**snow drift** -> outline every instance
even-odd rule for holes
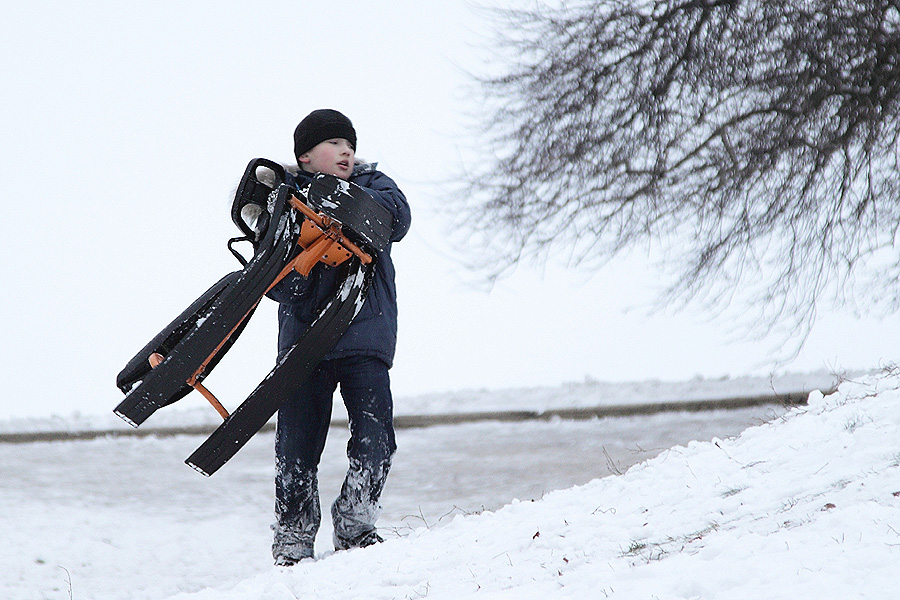
[[[891,598],[900,551],[900,371],[893,369],[864,380],[844,382],[832,395],[811,394],[808,406],[793,410],[774,422],[748,429],[738,437],[673,448],[623,474],[564,491],[553,492],[536,502],[516,502],[494,513],[459,516],[444,527],[414,530],[410,535],[370,548],[321,556],[288,569],[274,568],[231,587],[173,596],[179,600],[288,600],[298,598],[434,598],[567,598],[756,599]]]

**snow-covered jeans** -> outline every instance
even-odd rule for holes
[[[325,444],[331,417],[333,395],[338,385],[348,414],[351,435],[347,449],[349,468],[339,496],[331,509],[336,534],[348,539],[356,538],[374,529],[381,508],[379,501],[396,447],[392,418],[392,398],[387,364],[375,357],[346,357],[322,362],[293,398],[288,399],[279,410],[276,434],[276,529],[274,550],[277,554],[279,544],[312,550],[321,519],[321,513],[317,481],[317,469]]]

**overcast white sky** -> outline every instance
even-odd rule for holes
[[[400,342],[392,377],[396,396],[432,391],[555,384],[590,377],[601,380],[666,379],[768,373],[774,340],[737,342],[728,322],[707,322],[701,314],[647,314],[641,308],[653,297],[658,276],[637,262],[615,264],[600,273],[523,269],[491,290],[471,285],[473,276],[461,268],[435,209],[449,199],[440,183],[453,175],[466,146],[463,113],[478,110],[466,88],[465,70],[484,69],[484,19],[463,0],[367,2],[205,1],[136,3],[36,1],[6,5],[0,27],[0,176],[4,214],[0,267],[0,417],[111,410],[122,397],[113,384],[118,371],[152,336],[222,275],[239,267],[224,245],[237,231],[228,216],[232,194],[247,162],[257,156],[290,162],[293,126],[313,108],[334,107],[351,117],[359,134],[358,156],[375,161],[398,182],[413,204],[412,233],[394,249],[401,309]],[[894,359],[900,319],[857,321],[850,316],[823,314],[804,352],[787,370],[873,368]],[[271,367],[275,350],[275,304],[267,301],[244,336],[207,382],[227,406],[235,407]]]

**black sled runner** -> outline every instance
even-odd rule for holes
[[[228,246],[245,267],[223,277],[150,341],[119,373],[116,384],[127,396],[113,411],[133,426],[139,426],[158,409],[179,400],[195,389],[207,398],[225,420],[187,460],[187,464],[206,475],[213,475],[274,415],[283,400],[306,378],[338,341],[363,304],[374,267],[374,256],[388,245],[392,222],[390,213],[361,188],[331,175],[317,175],[313,182],[299,191],[286,184],[283,166],[264,159],[255,159],[248,165],[234,199],[231,215],[244,236],[230,240]],[[343,271],[343,279],[307,331],[240,406],[230,414],[202,382],[238,338],[262,297],[292,270],[306,276],[319,261]],[[250,241],[255,252],[248,262],[232,246],[237,241]]]

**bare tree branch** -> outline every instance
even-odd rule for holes
[[[724,307],[738,290],[766,316],[759,322],[767,328],[786,321],[808,332],[820,301],[846,302],[846,286],[869,292],[874,284],[885,295],[887,312],[900,308],[894,277],[900,270],[896,241],[899,221],[898,118],[900,111],[900,9],[896,0],[599,0],[499,13],[505,35],[499,50],[513,57],[502,75],[481,78],[479,84],[491,109],[482,137],[493,156],[473,169],[463,202],[465,213],[481,215],[474,239],[492,249],[491,275],[497,276],[524,260],[542,261],[561,251],[571,253],[575,262],[592,269],[641,244],[664,243],[671,280],[664,299],[675,306],[700,299],[713,307]]]

